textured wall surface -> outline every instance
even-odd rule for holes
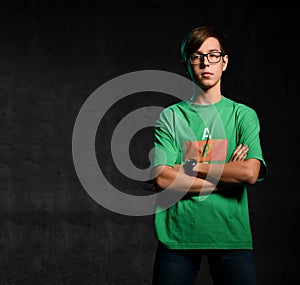
[[[153,232],[152,216],[129,216],[116,213],[100,205],[87,194],[77,177],[72,158],[72,134],[75,120],[82,105],[94,90],[109,80],[129,72],[148,69],[164,70],[184,75],[179,56],[179,44],[186,32],[197,25],[212,24],[220,26],[230,33],[230,65],[224,76],[223,94],[252,106],[257,112],[261,121],[261,137],[265,158],[269,166],[269,178],[262,183],[250,187],[249,197],[259,285],[296,284],[298,277],[299,235],[296,231],[299,225],[299,188],[296,180],[299,168],[295,163],[298,159],[299,115],[297,103],[299,73],[296,69],[299,61],[299,22],[295,7],[281,3],[242,0],[236,4],[223,1],[185,1],[179,4],[172,1],[141,1],[136,4],[124,1],[117,3],[110,1],[11,1],[9,5],[1,3],[0,16],[0,264],[0,284],[82,284],[133,285],[150,284],[156,241]],[[110,139],[117,124],[127,113],[144,105],[169,104],[173,101],[167,96],[149,93],[132,97],[112,107],[102,120],[96,140],[97,157],[109,181],[124,192],[137,194],[142,188],[142,183],[123,177],[114,164],[110,152]],[[131,145],[131,158],[138,167],[149,167],[148,153],[151,147],[151,127],[136,133]],[[211,284],[205,259],[199,275],[198,284]]]

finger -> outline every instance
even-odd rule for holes
[[[236,156],[236,155],[240,150],[242,147],[242,146],[240,143],[234,151],[232,155],[232,158]]]
[[[247,155],[249,148],[246,146],[244,147],[239,151],[235,157],[236,160],[244,160],[247,156]]]
[[[239,154],[244,153],[248,151],[249,150],[247,145],[243,146],[240,148],[239,149],[237,152],[237,155],[241,155]]]
[[[244,146],[239,150],[238,155],[241,155],[247,153],[249,149],[247,145]]]
[[[232,161],[244,160],[246,157],[249,149],[247,145],[243,146],[239,145],[234,152],[232,157],[231,160]]]

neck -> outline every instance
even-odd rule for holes
[[[221,100],[222,98],[222,96],[220,92],[215,92],[217,93],[209,92],[212,90],[207,90],[207,91],[193,95],[193,96],[191,99],[191,100],[194,104],[198,104],[205,105],[214,104]]]
[[[195,92],[191,100],[194,104],[198,104],[205,105],[214,104],[221,100],[222,98],[220,80],[218,83],[214,85],[207,88],[204,88],[200,86],[200,90],[196,88],[194,90]]]

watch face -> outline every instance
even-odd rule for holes
[[[183,166],[184,169],[186,174],[193,176],[194,176],[194,174],[193,169],[196,164],[197,164],[197,160],[195,159],[188,159]]]
[[[197,160],[195,159],[188,159],[186,162],[186,164],[191,165],[189,166],[193,167],[197,164]]]

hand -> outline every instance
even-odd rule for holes
[[[233,153],[230,159],[230,161],[244,161],[247,155],[249,149],[247,145],[243,146],[241,145],[243,144],[239,144]]]

